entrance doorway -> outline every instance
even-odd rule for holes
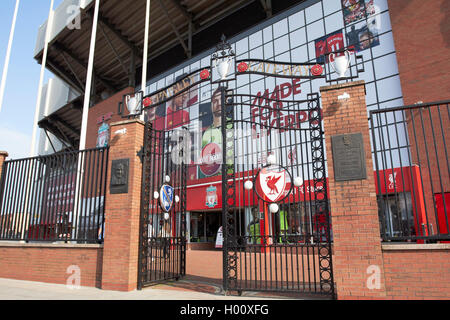
[[[222,225],[222,211],[193,211],[188,214],[188,221],[189,227],[187,235],[188,237],[188,250],[221,250],[221,247],[216,248],[216,244],[217,236],[219,229]]]

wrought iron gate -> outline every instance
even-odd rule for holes
[[[211,65],[177,77],[175,82],[142,98],[142,92],[135,93],[142,105],[138,106],[129,94],[118,109],[121,115],[125,103],[132,117],[148,111],[155,126],[167,128],[176,120],[178,126],[189,124],[189,113],[184,109],[184,102],[170,109],[171,118],[156,115],[159,107],[170,101],[186,101],[187,94],[201,86],[202,94],[195,93],[190,105],[204,103],[203,95],[211,97],[210,104],[212,121],[201,140],[191,139],[188,132],[152,130],[147,124],[144,153],[142,209],[140,243],[139,286],[185,275],[186,254],[185,223],[187,166],[211,166],[214,170],[203,175],[213,180],[220,167],[222,171],[223,286],[225,291],[282,291],[317,294],[334,297],[331,243],[332,239],[330,223],[322,116],[318,94],[309,94],[306,100],[278,100],[290,96],[295,90],[288,84],[278,86],[269,98],[269,89],[265,88],[257,95],[234,93],[225,86],[236,88],[237,77],[251,74],[293,80],[310,79],[323,79],[327,82],[345,81],[357,78],[359,73],[364,71],[362,57],[355,54],[356,64],[351,67],[348,62],[349,77],[341,70],[338,77],[333,76],[328,63],[320,62],[293,63],[252,59],[236,60],[232,47],[224,37],[211,56]],[[161,199],[165,186],[170,180],[174,185],[166,187],[178,194],[179,200],[170,210],[165,210]],[[171,237],[156,236],[159,224],[150,228],[153,234],[147,233],[150,218],[172,226]],[[177,165],[169,160],[174,150],[176,154],[181,152],[184,161]],[[202,146],[200,161],[191,158],[191,141],[195,155]],[[330,53],[337,56],[351,57],[346,50]],[[203,127],[198,124],[190,127],[194,136]],[[179,150],[168,138],[183,141]]]
[[[145,129],[144,142],[141,217],[140,221],[138,287],[140,289],[144,286],[172,279],[176,280],[185,275],[186,255],[186,239],[185,235],[186,225],[186,165],[181,161],[174,161],[173,156],[176,152],[176,146],[187,136],[183,136],[184,129],[164,130],[153,130],[151,124],[147,123]],[[183,150],[179,149],[178,156],[183,157]]]
[[[222,118],[223,157],[222,184],[223,213],[224,229],[223,269],[224,276],[223,283],[225,291],[286,291],[334,296],[334,288],[332,268],[331,237],[322,120],[318,94],[309,95],[306,101],[286,101],[270,99],[266,96],[238,95],[222,87]]]

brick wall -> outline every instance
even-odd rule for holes
[[[450,99],[450,0],[388,0],[389,8],[402,88],[405,104],[412,104],[418,101],[429,102]]]
[[[66,272],[69,266],[79,266],[81,275],[81,286],[92,287],[100,287],[101,283],[103,250],[99,245],[95,245],[88,247],[81,245],[66,246],[25,244],[27,245],[0,243],[0,278],[4,278],[60,284],[66,284],[68,279],[72,275]]]
[[[89,112],[87,129],[86,144],[86,149],[95,148],[97,140],[98,130],[101,124],[102,123],[98,123],[98,119],[110,113],[113,113],[112,118],[106,121],[109,125],[114,122],[120,121],[122,120],[121,116],[117,114],[118,112],[118,103],[122,101],[123,95],[128,94],[134,92],[134,89],[130,87],[123,90],[119,92],[107,99],[101,102],[90,108]]]
[[[443,247],[446,245],[406,245],[404,249],[392,249],[400,245],[383,246],[383,256],[387,299],[443,299],[447,300],[450,299],[450,245],[445,249],[440,250],[432,247],[437,246]]]

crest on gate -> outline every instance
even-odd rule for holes
[[[173,205],[174,197],[174,188],[168,184],[164,184],[161,188],[160,193],[160,203],[161,209],[165,212],[169,212],[171,209]]]
[[[290,191],[288,182],[290,181],[290,173],[284,168],[280,166],[275,165],[271,165],[263,168],[259,171],[255,180],[255,186],[256,192],[258,196],[262,200],[266,202],[272,203],[281,201],[289,195]]]

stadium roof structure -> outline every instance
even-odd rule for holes
[[[304,0],[151,0],[151,7],[149,33],[148,68],[147,74],[149,79],[217,44],[222,34],[231,37]],[[91,106],[128,87],[141,87],[136,79],[140,79],[142,72],[146,7],[146,0],[101,0],[99,12],[93,76],[94,85],[91,97]],[[46,68],[60,78],[78,92],[83,93],[86,81],[95,0],[65,0],[54,12],[50,32]],[[84,100],[81,96],[39,122],[40,127],[51,132],[76,148],[81,126],[81,108]],[[40,27],[34,56],[38,63],[42,62],[44,49],[45,35],[48,21]],[[68,14],[74,7],[79,8],[79,27],[74,23],[76,19]],[[72,28],[67,26],[72,22]]]

